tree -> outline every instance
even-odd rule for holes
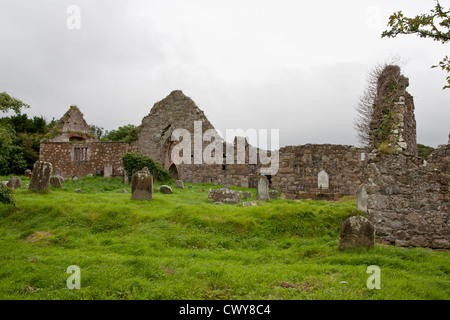
[[[387,37],[394,38],[400,34],[416,34],[422,38],[430,38],[435,41],[438,41],[444,44],[450,41],[450,8],[447,10],[441,6],[438,0],[436,0],[436,5],[434,9],[430,10],[431,14],[422,14],[412,18],[405,17],[401,11],[396,12],[389,17],[388,25],[390,29],[383,32],[382,37]],[[447,55],[437,66],[432,66],[432,68],[440,67],[440,68],[450,74],[450,59]],[[447,76],[447,84],[442,89],[450,89],[450,76]]]
[[[103,138],[102,140],[111,141],[122,141],[131,142],[137,140],[140,129],[140,127],[136,127],[135,125],[130,124],[128,125],[122,126],[120,127],[116,130],[112,130],[106,133]]]
[[[12,97],[8,94],[6,92],[2,92],[1,94],[0,92],[0,110],[5,113],[11,110],[15,112],[16,114],[20,114],[22,108],[29,108],[30,106],[24,103],[20,100]]]

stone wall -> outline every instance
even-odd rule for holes
[[[288,146],[280,149],[279,156],[279,173],[271,177],[271,188],[281,191],[291,198],[315,198],[319,193],[333,195],[344,195],[355,194],[359,184],[362,182],[362,174],[364,171],[365,161],[364,150],[356,147],[350,146],[326,144],[319,145],[311,144],[300,146]],[[328,189],[319,189],[318,176],[323,169],[328,175],[328,181],[329,185]]]
[[[59,142],[49,142],[40,144],[40,160],[52,163],[54,172],[59,170],[64,178],[71,178],[75,176],[81,177],[90,174],[96,175],[96,170],[100,170],[104,171],[106,165],[112,165],[112,176],[123,176],[124,172],[122,161],[122,157],[125,153],[130,151],[130,145],[125,142],[95,142],[81,143]]]
[[[439,147],[430,157],[428,163],[419,157],[403,154],[393,155],[373,154],[369,155],[367,171],[367,180],[363,186],[367,193],[367,207],[368,219],[375,225],[377,235],[383,243],[404,246],[428,247],[443,249],[450,249],[450,232],[449,219],[450,207],[449,184],[449,171],[450,145]]]

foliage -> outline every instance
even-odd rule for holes
[[[391,37],[393,38],[400,34],[415,34],[422,38],[430,38],[435,41],[438,41],[444,44],[450,41],[450,8],[447,10],[442,7],[438,1],[436,1],[436,5],[434,9],[430,10],[431,14],[422,14],[412,18],[405,17],[401,10],[390,16],[388,24],[391,30],[387,30],[382,33],[382,37]],[[438,67],[450,74],[450,58],[447,56],[440,61],[438,66],[433,66],[433,68]],[[443,89],[447,89],[450,88],[450,76],[448,76],[447,81],[448,85],[444,86]]]
[[[2,183],[0,183],[0,203],[6,204],[10,204],[14,206],[16,206],[16,201],[15,201],[12,189],[8,188],[7,186]]]
[[[29,108],[30,106],[24,103],[20,100],[12,97],[8,94],[6,92],[2,92],[1,94],[0,92],[0,111],[4,112],[5,113],[11,110],[15,112],[17,115],[21,113],[21,109],[24,108]]]
[[[104,137],[107,132],[104,128],[93,124],[90,125],[92,131],[93,131],[95,135],[99,140],[103,140]]]
[[[426,146],[422,144],[418,144],[418,155],[424,159],[426,160],[431,153],[435,150],[435,148],[428,146]]]
[[[13,116],[1,118],[0,123],[0,174],[7,174],[11,173],[22,174],[25,169],[31,169],[34,163],[38,160],[39,156],[40,141],[52,125],[53,121],[49,123],[42,117],[34,117],[30,120],[26,114],[18,114]]]
[[[140,131],[140,127],[136,127],[135,125],[130,124],[128,125],[122,126],[120,127],[116,130],[106,131],[102,139],[104,141],[124,141],[129,143],[137,140],[138,139],[138,135]]]
[[[123,165],[128,177],[130,178],[136,172],[146,167],[148,168],[153,177],[155,181],[167,181],[171,180],[171,174],[166,170],[158,162],[137,152],[132,153],[126,153],[122,158]]]

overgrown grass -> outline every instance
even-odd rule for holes
[[[211,205],[207,199],[208,189],[218,187],[210,184],[192,184],[194,188],[175,189],[172,195],[158,193],[159,185],[155,185],[154,199],[150,201],[131,201],[130,187],[122,185],[122,179],[93,177],[65,181],[63,189],[53,189],[47,194],[32,193],[25,188],[28,178],[22,177],[22,188],[14,192],[18,207],[2,205],[0,209],[0,298],[5,299],[450,299],[450,253],[418,248],[401,248],[378,245],[372,250],[337,251],[339,224],[348,217],[362,213],[355,209],[355,198],[345,198],[338,202],[277,200],[259,203],[257,207],[243,207],[239,205]],[[71,264],[81,267],[81,290],[70,290],[66,287],[67,269]],[[365,272],[370,264],[381,267],[381,289],[369,290],[365,284],[369,275]],[[74,193],[75,188],[83,189],[83,194]],[[253,199],[257,192],[253,189]]]

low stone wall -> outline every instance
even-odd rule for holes
[[[428,163],[419,157],[403,155],[371,155],[369,161],[367,169],[367,180],[364,186],[367,193],[367,207],[368,219],[375,225],[377,235],[382,243],[404,246],[427,247],[443,249],[450,249],[450,232],[449,219],[450,207],[449,184],[449,168],[450,146],[446,145],[439,148],[430,156]]]
[[[130,150],[130,145],[125,142],[92,142],[82,143],[60,142],[48,142],[40,144],[40,160],[52,163],[53,167],[53,173],[60,171],[61,176],[65,178],[71,178],[75,176],[86,176],[90,174],[96,175],[96,170],[105,170],[105,165],[108,165],[107,170],[113,176],[123,176],[124,172],[122,161],[122,156]]]

